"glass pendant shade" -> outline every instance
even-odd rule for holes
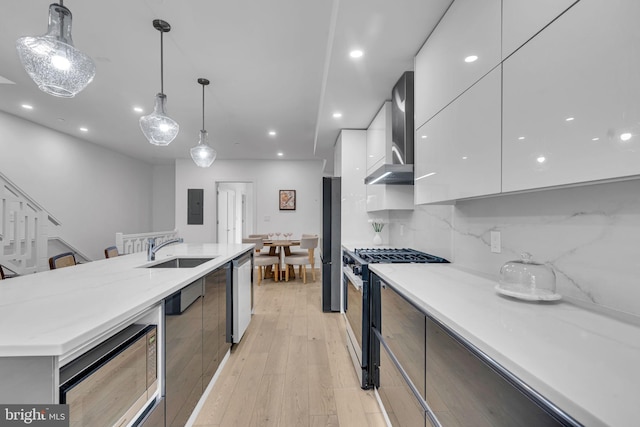
[[[198,145],[190,149],[191,156],[193,160],[198,167],[206,168],[211,166],[214,161],[216,157],[217,153],[208,143],[208,132],[205,130],[201,130]]]
[[[166,146],[174,140],[179,131],[179,126],[177,122],[166,115],[165,109],[166,97],[163,93],[158,93],[155,100],[154,111],[148,115],[140,117],[139,122],[142,132],[151,144],[159,146]]]
[[[95,64],[91,58],[74,47],[71,35],[72,17],[70,10],[59,4],[50,4],[49,11],[48,31],[45,35],[36,37],[26,36],[17,40],[16,46],[20,61],[28,74],[41,90],[49,94],[60,97],[71,98],[84,89],[93,79],[95,75]]]

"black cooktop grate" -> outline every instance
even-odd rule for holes
[[[399,249],[391,248],[367,248],[363,249],[356,249],[355,252],[358,257],[369,263],[449,263],[446,259],[422,252],[413,249],[403,248]]]

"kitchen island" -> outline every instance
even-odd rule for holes
[[[429,317],[445,326],[554,405],[585,426],[624,426],[637,425],[640,415],[640,326],[564,302],[542,303],[522,301],[498,295],[495,290],[496,281],[461,270],[452,265],[433,264],[370,265],[371,270],[401,295]]]
[[[137,253],[0,281],[0,376],[3,380],[0,386],[0,403],[58,403],[58,370],[65,365],[147,313],[162,330],[163,308],[162,303],[165,299],[244,254],[251,253],[252,244],[174,244],[158,250],[155,261],[147,261],[147,253]],[[211,259],[194,267],[182,268],[146,268],[175,258],[200,258]],[[30,366],[29,370],[19,371],[26,366]]]

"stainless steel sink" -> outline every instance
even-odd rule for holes
[[[146,268],[192,268],[200,265],[215,258],[175,258],[156,264],[147,266]]]

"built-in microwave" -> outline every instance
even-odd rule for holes
[[[155,394],[158,386],[157,353],[157,329],[155,325],[134,324],[113,336],[60,369],[60,402],[69,405],[70,427],[81,426],[123,426],[128,425]]]

